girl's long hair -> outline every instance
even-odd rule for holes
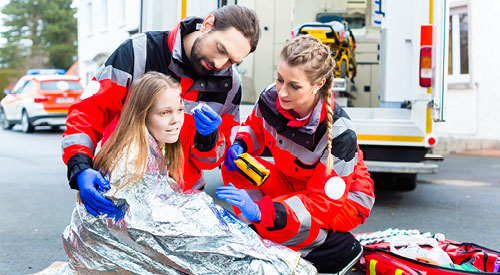
[[[181,88],[178,82],[171,77],[158,72],[148,72],[141,78],[133,82],[127,97],[116,128],[108,140],[94,158],[94,169],[100,171],[103,175],[107,175],[115,169],[120,159],[124,160],[127,164],[129,160],[136,159],[132,173],[121,186],[117,186],[118,190],[134,182],[136,183],[131,188],[143,177],[146,170],[149,150],[146,132],[146,117],[149,110],[154,104],[160,93],[166,89],[173,89],[178,90],[181,94]],[[164,159],[169,170],[169,175],[181,185],[183,166],[183,155],[180,138],[175,143],[165,144],[164,152]],[[138,156],[130,156],[130,145],[138,146]]]
[[[307,77],[312,84],[316,84],[324,78],[326,80],[324,85],[318,90],[318,95],[323,97],[327,113],[327,125],[328,139],[327,146],[328,154],[326,164],[326,171],[328,175],[333,170],[333,157],[331,153],[333,136],[332,135],[333,115],[332,104],[333,96],[331,90],[334,76],[333,71],[335,67],[335,63],[331,56],[330,49],[317,38],[310,35],[301,35],[294,38],[286,44],[282,50],[280,55],[282,59],[292,66],[305,65],[304,69]]]

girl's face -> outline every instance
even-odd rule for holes
[[[282,59],[279,65],[277,73],[276,85],[279,101],[282,108],[293,111],[300,117],[305,117],[313,108],[316,102],[316,96],[314,92],[323,85],[312,84],[307,77],[304,69],[304,65],[290,66],[287,62]]]
[[[156,140],[161,148],[166,143],[174,143],[178,140],[180,131],[184,120],[184,104],[180,95],[182,91],[179,89],[163,89],[153,105],[148,111],[146,118],[146,125],[149,132]]]

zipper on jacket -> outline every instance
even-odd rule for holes
[[[250,169],[251,170],[261,177],[263,177],[266,175],[259,170],[253,165],[245,159],[243,158],[240,159],[247,165],[247,169]]]

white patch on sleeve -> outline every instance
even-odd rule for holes
[[[326,183],[324,188],[325,192],[326,195],[331,199],[336,200],[340,199],[343,195],[345,191],[346,187],[346,185],[343,179],[339,177],[331,177]]]
[[[92,96],[98,92],[100,88],[100,83],[97,81],[93,80],[92,82],[91,80],[80,97],[81,100],[88,98]]]

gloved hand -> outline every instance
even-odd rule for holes
[[[222,121],[221,117],[213,110],[209,107],[204,105],[200,108],[194,110],[193,117],[195,121],[195,128],[201,135],[205,136],[210,134],[217,130],[220,125]]]
[[[105,190],[109,190],[110,186],[107,180],[104,179],[100,172],[90,168],[88,168],[80,172],[76,177],[76,181],[78,185],[80,193],[80,197],[84,205],[88,212],[95,216],[97,216],[101,213],[112,215],[117,210],[111,201],[103,196],[97,189],[98,188]]]
[[[224,163],[226,167],[229,171],[240,171],[240,169],[235,165],[234,160],[238,159],[238,156],[243,153],[244,153],[244,148],[238,143],[234,143],[234,144],[230,146],[226,152],[225,158],[225,162]]]
[[[253,221],[260,221],[261,216],[261,212],[259,207],[250,197],[246,190],[237,188],[230,182],[228,186],[218,187],[216,193],[215,193],[218,198],[224,200],[230,204],[238,207],[246,218]]]

